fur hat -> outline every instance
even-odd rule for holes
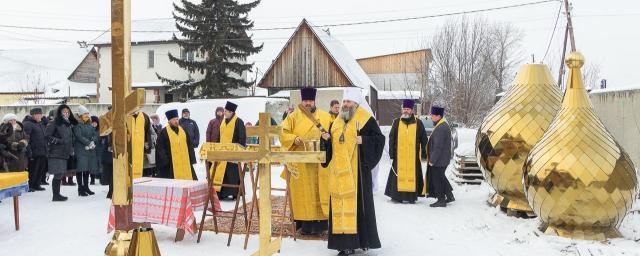
[[[442,107],[436,106],[432,106],[431,111],[431,115],[435,115],[444,116],[445,109]]]
[[[77,114],[80,116],[86,114],[90,114],[90,112],[85,106],[81,105],[78,106],[78,110]]]
[[[415,105],[415,101],[410,99],[405,99],[402,104],[402,108],[408,108],[413,109]]]
[[[6,123],[10,121],[11,120],[17,120],[17,116],[16,115],[12,113],[10,113],[6,114],[3,118],[3,123]]]
[[[316,97],[317,89],[310,87],[304,87],[306,88],[302,88],[300,92],[301,94],[301,100],[311,100],[315,101]]]
[[[170,120],[174,118],[178,118],[179,116],[177,109],[173,109],[165,112],[165,117],[166,115],[167,120]]]
[[[227,101],[225,107],[226,110],[233,112],[235,112],[238,106],[236,105],[238,104],[235,104],[229,101]]]

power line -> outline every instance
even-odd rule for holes
[[[426,19],[433,18],[460,15],[476,13],[499,10],[536,5],[552,2],[556,2],[559,0],[542,0],[544,1],[539,1],[488,8],[477,9],[473,10],[446,13],[431,15],[411,17],[388,19],[365,21],[356,22],[338,23],[322,25],[317,27],[337,27],[363,25],[385,23],[405,21]],[[1,24],[0,27],[8,28],[21,29],[41,30],[58,31],[83,32],[105,32],[105,29],[84,29],[70,28],[48,27],[26,26]],[[133,33],[172,33],[177,31],[171,30],[132,30]],[[250,30],[252,31],[261,31],[284,30],[295,29],[298,27],[275,27],[271,28],[256,28]]]
[[[549,42],[546,49],[545,53],[542,59],[543,63],[546,58],[552,43],[556,30],[559,20],[562,9],[562,4],[560,4],[554,25]]]

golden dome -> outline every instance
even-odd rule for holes
[[[547,234],[572,238],[602,240],[620,236],[617,228],[632,207],[638,182],[635,170],[629,156],[617,142],[594,112],[582,81],[580,68],[584,63],[584,57],[575,51],[567,57],[566,64],[570,68],[567,87],[561,108],[541,140],[532,148],[525,165],[523,178],[526,196],[531,207],[543,222],[539,229]]]
[[[503,208],[532,216],[533,214],[525,196],[522,181],[522,171],[527,156],[532,148],[540,139],[549,126],[555,115],[560,108],[561,98],[561,92],[555,84],[548,67],[542,64],[526,64],[520,68],[517,75],[510,88],[503,97],[486,116],[478,132],[476,140],[476,153],[479,165],[487,182],[493,187],[496,192],[489,201],[492,205],[498,205]]]

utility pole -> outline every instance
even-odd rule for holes
[[[570,37],[571,45],[571,52],[576,51],[575,40],[573,28],[571,15],[570,8],[570,4],[568,0],[563,0],[564,2],[566,15],[567,19],[567,23],[565,31],[564,41],[563,46],[562,55],[559,72],[558,81],[558,86],[564,90],[562,84],[564,72],[564,61],[566,54],[567,42]]]

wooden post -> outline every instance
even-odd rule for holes
[[[15,230],[18,231],[20,227],[19,222],[19,196],[13,196],[14,215],[14,218]]]

